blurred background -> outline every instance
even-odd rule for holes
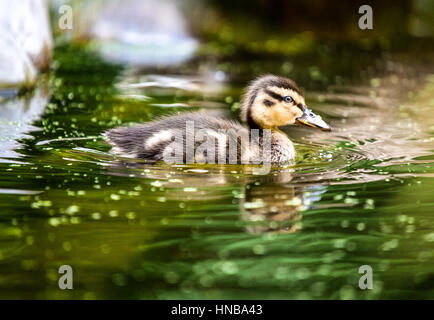
[[[14,1],[0,0],[0,237],[0,298],[27,299],[222,299],[428,299],[434,297],[434,227],[432,195],[434,191],[434,2],[427,0],[362,1],[170,0],[30,0]],[[305,91],[307,104],[333,127],[331,134],[295,127],[282,128],[295,143],[298,155],[295,166],[274,168],[270,174],[258,177],[250,166],[186,165],[147,165],[139,161],[115,158],[100,133],[117,126],[149,121],[165,115],[188,111],[199,111],[239,120],[240,97],[247,82],[266,72],[293,78]],[[374,289],[362,291],[358,287],[358,267],[371,264],[374,272]],[[74,290],[60,290],[58,268],[66,263],[74,269]],[[373,12],[373,29],[359,29],[360,5],[371,5]]]
[[[343,76],[357,77],[367,63],[363,60],[367,52],[385,53],[399,51],[421,52],[430,48],[433,35],[434,5],[429,0],[415,0],[383,1],[368,3],[356,0],[333,4],[322,1],[207,1],[192,0],[178,1],[165,0],[161,1],[148,0],[106,1],[96,0],[37,1],[9,6],[8,1],[2,1],[2,39],[4,46],[0,83],[2,87],[23,87],[35,84],[35,72],[49,67],[53,48],[68,44],[84,45],[93,49],[108,62],[125,64],[148,69],[172,68],[182,72],[178,67],[189,68],[191,72],[212,69],[225,72],[230,68],[233,78],[255,69],[256,73],[263,71],[255,64],[250,64],[247,71],[236,62],[253,62],[266,59],[277,61],[287,69],[269,71],[289,72],[300,64],[311,69],[321,69],[315,81],[326,82],[336,68],[342,68]],[[374,26],[372,30],[361,30],[357,23],[362,15],[357,10],[364,4],[372,5],[374,16]],[[328,65],[335,55],[340,55],[340,65]],[[303,81],[309,81],[310,76],[305,75]]]

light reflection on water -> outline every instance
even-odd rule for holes
[[[112,92],[111,84],[90,83],[90,88],[83,86],[77,75],[60,70],[56,76],[63,81],[55,88],[43,119],[33,124],[43,131],[30,132],[34,139],[23,140],[19,158],[5,159],[1,164],[0,205],[3,211],[0,226],[0,297],[17,298],[383,298],[432,298],[434,252],[432,248],[434,232],[432,192],[434,188],[433,171],[433,117],[426,116],[432,109],[433,78],[426,73],[408,85],[408,95],[396,91],[393,78],[376,78],[374,82],[361,86],[351,85],[337,86],[326,92],[312,92],[306,97],[310,107],[322,115],[334,127],[331,134],[299,128],[285,128],[296,143],[298,154],[296,166],[274,167],[268,175],[255,175],[251,166],[223,165],[146,165],[141,162],[115,158],[99,135],[104,129],[131,122],[143,122],[172,111],[183,111],[190,105],[224,115],[236,114],[240,85],[210,82],[209,78],[157,76],[119,79],[119,92]],[[57,268],[65,263],[71,265],[75,273],[74,291],[60,291],[57,286]],[[374,272],[374,290],[366,292],[358,289],[358,267],[365,264],[372,265]],[[145,95],[150,99],[134,99]]]

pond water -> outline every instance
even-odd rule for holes
[[[233,60],[220,64],[200,57],[182,69],[133,72],[126,67],[106,64],[83,47],[58,47],[52,72],[41,79],[38,89],[19,98],[7,98],[0,102],[0,178],[0,298],[147,299],[313,299],[432,298],[434,294],[434,115],[434,76],[431,61],[397,55],[389,56],[371,52],[333,55],[326,49],[317,65],[303,59],[289,60],[266,57],[245,61]],[[288,127],[284,129],[296,143],[297,161],[294,166],[272,168],[269,174],[257,175],[252,166],[220,165],[147,165],[139,161],[120,159],[111,154],[101,135],[104,130],[120,125],[147,121],[166,114],[194,110],[237,118],[242,87],[260,72],[272,72],[293,77],[305,90],[309,107],[331,124],[333,132],[326,133],[303,128]],[[74,290],[58,290],[58,268],[68,264],[74,269]],[[373,290],[360,290],[358,270],[364,264],[373,268]]]

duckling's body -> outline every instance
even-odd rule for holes
[[[189,163],[193,162],[204,163],[257,163],[264,162],[279,163],[292,161],[295,157],[295,152],[293,144],[286,134],[276,128],[280,125],[292,124],[306,116],[313,115],[304,105],[304,99],[300,90],[292,80],[274,76],[264,76],[253,82],[249,87],[242,101],[242,119],[248,126],[244,126],[237,122],[223,119],[201,113],[187,113],[165,117],[158,120],[130,127],[120,127],[109,130],[105,133],[114,152],[125,157],[145,159],[151,161],[165,160],[171,162]],[[302,122],[303,124],[311,126],[318,125]],[[323,125],[328,126],[321,120]]]
[[[250,134],[248,128],[235,121],[231,121],[197,112],[198,113],[187,113],[165,117],[156,121],[130,127],[120,127],[107,131],[106,135],[113,146],[113,152],[129,158],[139,158],[153,161],[164,160],[164,152],[169,145],[172,149],[185,150],[188,139],[186,126],[193,129],[194,137],[194,150],[196,151],[204,141],[200,136],[201,132],[213,138],[215,147],[214,161],[208,158],[207,152],[193,152],[193,162],[203,162],[224,163],[253,163],[255,158],[263,148],[263,137],[258,133],[258,144],[249,143]],[[290,161],[296,156],[293,144],[285,134],[278,130],[271,130],[271,162],[285,162]],[[235,147],[236,155],[231,160],[230,143]],[[187,158],[187,152],[183,152],[182,162],[189,162]],[[175,136],[179,133],[180,139],[176,140]]]

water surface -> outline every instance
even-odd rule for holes
[[[358,76],[362,63],[368,67],[378,56],[357,56],[358,65],[352,66],[345,56],[329,65],[298,65],[291,61],[264,58],[256,61],[233,61],[197,68],[187,65],[185,69],[132,71],[124,66],[109,65],[83,48],[61,47],[56,50],[53,70],[35,91],[16,99],[0,101],[1,158],[0,167],[0,298],[40,298],[223,299],[313,299],[432,298],[434,293],[434,217],[434,116],[434,74],[427,63],[395,56],[381,58],[380,67]],[[101,137],[102,131],[116,126],[148,121],[166,114],[196,110],[236,119],[243,86],[262,70],[294,77],[305,89],[309,107],[320,114],[334,129],[330,133],[290,127],[284,129],[295,142],[298,154],[295,166],[273,167],[268,175],[256,175],[252,166],[222,165],[147,165],[140,161],[120,159],[110,153],[110,148]],[[74,289],[63,291],[58,288],[58,268],[66,263],[74,269]],[[360,265],[371,265],[374,273],[374,289],[363,291],[358,286]]]

